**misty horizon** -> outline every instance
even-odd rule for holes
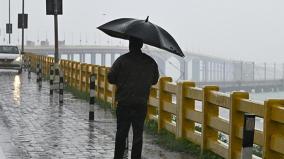
[[[240,60],[262,62],[284,62],[284,50],[282,43],[284,39],[284,22],[280,21],[284,17],[284,12],[281,7],[284,3],[278,0],[276,1],[255,0],[247,1],[241,0],[236,2],[223,0],[218,0],[189,1],[183,0],[178,2],[167,2],[158,0],[154,2],[147,0],[140,4],[129,0],[119,1],[107,0],[109,1],[99,1],[85,0],[84,2],[72,0],[63,1],[63,15],[59,15],[59,40],[65,40],[67,45],[103,45],[128,46],[128,41],[113,38],[108,36],[96,29],[100,25],[114,19],[125,17],[144,19],[148,16],[150,21],[166,29],[176,40],[183,50],[200,54],[236,60]],[[45,4],[46,0],[25,0],[25,13],[29,14],[28,28],[25,33],[25,40],[29,40],[34,41],[38,45],[40,41],[48,39],[51,45],[54,43],[53,27],[53,16],[46,16]],[[11,22],[13,26],[12,43],[17,44],[21,42],[21,32],[17,28],[17,14],[21,12],[22,1],[18,0],[11,0]],[[1,32],[0,37],[0,43],[3,43],[3,38],[7,44],[8,35],[5,32],[5,26],[8,21],[8,0],[0,0],[0,28]]]

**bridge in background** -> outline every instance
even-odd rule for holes
[[[179,72],[179,76],[176,80],[191,80],[197,82],[199,86],[214,84],[221,87],[222,91],[243,90],[251,92],[274,91],[283,90],[284,69],[284,65],[275,63],[271,64],[263,63],[259,64],[254,62],[230,60],[216,57],[207,56],[190,52],[185,52],[185,58],[178,57],[165,51],[156,49],[151,47],[145,47],[144,51],[156,60],[159,66],[160,74],[165,75],[168,67],[172,67]],[[61,59],[72,60],[84,63],[96,64],[106,66],[110,66],[114,62],[116,58],[125,53],[128,52],[128,48],[119,46],[64,46],[59,49],[61,55]],[[37,53],[41,55],[47,55],[52,56],[54,53],[54,47],[33,47],[31,48],[26,48],[26,51]]]

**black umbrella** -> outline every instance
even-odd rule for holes
[[[184,54],[175,40],[169,33],[162,28],[148,21],[148,16],[146,20],[139,20],[131,18],[122,18],[111,21],[98,27],[98,29],[113,37],[129,40],[129,37],[135,37],[141,39],[146,44],[160,48],[168,51],[180,56],[184,57]]]

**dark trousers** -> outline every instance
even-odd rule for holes
[[[117,129],[115,143],[115,150],[114,159],[122,159],[123,157],[124,152],[126,144],[126,139],[128,136],[130,126],[132,126],[133,132],[133,138],[131,155],[131,159],[141,159],[142,148],[143,140],[143,134],[144,122],[146,115],[147,110],[147,106],[145,105],[123,105],[119,104],[116,111],[117,117]]]

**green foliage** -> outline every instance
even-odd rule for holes
[[[157,123],[155,121],[151,120],[145,122],[145,130],[147,133],[152,135],[155,136],[156,140],[155,139],[156,144],[160,145],[160,146],[170,150],[173,151],[186,153],[192,156],[193,157],[203,159],[221,159],[223,158],[219,156],[210,151],[204,151],[204,152],[201,156],[201,150],[200,146],[191,142],[184,138],[176,139],[175,135],[165,130],[161,130],[161,132],[159,133],[157,133],[158,127]]]
[[[195,130],[201,133],[202,131],[202,127],[200,126],[195,126]]]
[[[145,125],[145,131],[149,134],[153,135],[157,135],[158,127],[158,126],[156,122],[152,120],[146,120]]]
[[[96,103],[100,106],[107,108],[110,108],[111,110],[111,103],[106,102],[100,99],[97,99],[96,97]]]
[[[76,88],[69,86],[66,84],[65,83],[64,90],[70,92],[75,96],[73,97],[75,97],[79,99],[81,99],[89,101],[90,96],[89,95],[87,92],[82,92],[80,91]]]
[[[206,150],[205,150],[200,158],[201,159],[222,159],[224,158],[210,151]]]
[[[49,75],[42,74],[42,77],[43,81],[49,81],[50,78]]]
[[[79,89],[73,87],[66,84],[65,83],[64,90],[69,92],[73,94],[75,98],[89,101],[90,97],[90,95],[86,92],[82,92],[78,90]],[[111,108],[111,103],[109,103],[97,98],[95,98],[95,103],[99,106],[103,108],[111,110],[114,115],[115,115],[114,111],[115,113],[115,108],[114,110],[112,109]]]
[[[113,113],[111,114],[116,115],[116,112],[115,114],[116,109],[114,109],[116,108],[112,109],[111,104],[112,103],[106,102],[100,99],[96,99],[96,104],[100,106],[101,107],[106,108],[104,109],[108,109]]]
[[[262,157],[263,151],[262,146],[257,145],[253,145],[253,154],[257,156],[262,158],[263,156]]]
[[[171,133],[165,130],[161,130],[161,131],[159,134],[157,143],[168,149],[173,150],[179,152],[183,152],[191,154],[193,156],[199,156],[200,152],[200,146],[197,145],[192,143],[185,139],[183,138],[177,139],[174,137],[176,136]]]
[[[229,144],[228,137],[226,136],[224,136],[226,135],[222,133],[218,133],[218,140],[222,141],[224,143]]]

